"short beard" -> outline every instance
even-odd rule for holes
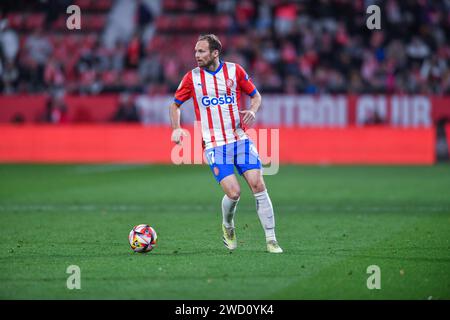
[[[215,62],[215,58],[212,57],[209,61],[205,63],[204,67],[205,69],[209,69],[214,63]]]

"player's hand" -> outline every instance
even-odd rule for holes
[[[239,111],[239,112],[243,118],[244,119],[242,119],[245,125],[249,126],[254,123],[255,119],[256,121],[256,116],[255,112],[254,112],[250,110],[242,110],[244,111]]]
[[[179,128],[175,129],[174,129],[171,136],[171,141],[175,142],[177,144],[181,144],[181,137],[183,136],[187,136],[183,129]]]

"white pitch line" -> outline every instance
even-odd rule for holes
[[[180,204],[163,204],[134,205],[124,204],[57,204],[53,205],[45,204],[0,204],[0,212],[16,211],[25,212],[33,211],[44,212],[69,211],[87,212],[100,211],[105,210],[115,212],[148,211],[156,211],[160,210],[169,211],[188,211],[192,212],[209,211],[214,212],[218,210],[216,205],[202,205]],[[277,212],[365,212],[369,213],[380,212],[397,212],[401,211],[412,212],[435,212],[450,213],[450,206],[429,206],[425,205],[413,206],[340,206],[302,205],[280,205],[276,207]],[[241,210],[253,210],[256,208],[252,205],[242,205]]]

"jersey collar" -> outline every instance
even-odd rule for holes
[[[223,61],[219,60],[220,61],[220,65],[219,66],[216,70],[217,71],[211,71],[205,68],[201,68],[206,72],[207,72],[212,75],[215,75],[216,74],[222,69],[223,65]]]

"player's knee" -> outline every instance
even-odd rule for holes
[[[227,196],[231,199],[234,200],[238,200],[240,197],[240,190],[238,189],[232,189],[227,192]]]
[[[251,186],[250,184],[253,193],[257,193],[262,192],[266,189],[264,182],[260,180],[258,180],[256,181],[251,183]]]

